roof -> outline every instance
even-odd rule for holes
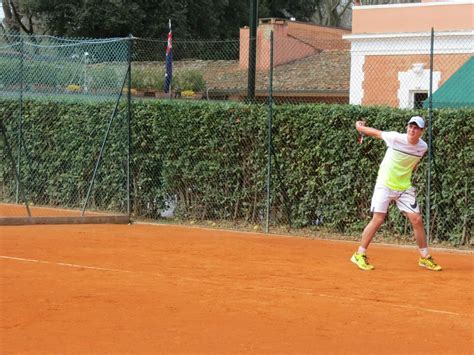
[[[325,91],[332,92],[337,91],[349,93],[350,69],[350,50],[336,50],[334,51],[325,51],[288,63],[276,66],[273,73],[273,89],[280,91],[305,91],[320,92]],[[185,70],[196,70],[201,72],[205,79],[207,88],[225,90],[247,89],[248,72],[246,69],[240,69],[238,60],[232,61],[219,60],[213,61],[201,60],[174,61],[174,72]],[[269,84],[268,71],[256,71],[256,90],[267,90]]]
[[[473,85],[474,81],[474,57],[472,57],[461,67],[436,91],[432,94],[432,108],[451,108],[474,107],[474,89]],[[429,105],[429,99],[424,101],[423,105],[426,109]]]

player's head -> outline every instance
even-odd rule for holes
[[[422,129],[424,129],[425,125],[424,119],[420,116],[412,116],[408,122],[408,125],[415,125]]]
[[[422,135],[424,130],[425,124],[424,119],[420,116],[412,116],[408,122],[407,128],[408,140],[412,143],[416,143]]]

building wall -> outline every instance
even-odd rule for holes
[[[433,26],[436,31],[464,30],[473,28],[474,10],[474,4],[472,0],[461,0],[449,2],[430,2],[407,4],[380,5],[370,6],[358,6],[353,8],[352,34],[373,33],[419,32],[430,31]]]
[[[342,35],[347,35],[351,33],[351,31],[343,29],[325,26],[309,25],[307,23],[295,22],[290,21],[288,24],[288,35],[302,40],[321,50],[339,50],[350,49],[350,43],[342,39]]]
[[[396,56],[374,55],[366,57],[364,67],[365,79],[363,83],[363,87],[364,95],[362,101],[362,105],[387,105],[395,107],[402,107],[409,102],[407,96],[402,96],[402,102],[400,102],[399,90],[402,86],[400,80],[401,73],[406,73],[409,77],[408,83],[411,87],[412,91],[429,91],[429,74],[430,60],[429,55],[410,55]],[[449,77],[457,71],[471,56],[467,54],[444,54],[436,57],[433,68],[434,73],[433,87],[436,89],[443,85]],[[416,64],[422,64],[420,72],[416,70]]]
[[[351,104],[362,104],[367,105],[376,104],[407,108],[413,107],[412,92],[429,92],[429,57],[431,49],[431,29],[434,28],[434,58],[433,93],[474,54],[474,16],[474,1],[458,0],[452,1],[370,6],[359,6],[354,8],[353,17],[353,33],[343,37],[351,42],[351,69],[350,100]]]
[[[325,50],[350,49],[350,43],[342,39],[342,34],[349,34],[350,32],[346,30],[278,19],[266,19],[260,21],[257,31],[257,70],[267,70],[270,66],[270,37],[271,31],[273,31],[274,41],[274,66],[283,64],[298,60]],[[249,43],[249,27],[240,28],[240,58],[239,63],[241,69],[248,69]]]

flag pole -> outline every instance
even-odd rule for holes
[[[169,93],[169,98],[171,101],[172,97],[172,85],[171,87],[172,81],[173,62],[172,53],[172,36],[171,19],[169,19],[169,23],[168,24],[169,30],[167,39],[166,56],[166,70],[164,87],[164,91],[165,93]]]
[[[170,51],[171,53],[172,47],[172,42],[171,44],[172,38],[171,20],[170,18],[169,21],[169,34],[171,34],[171,40],[169,36],[169,41]],[[169,82],[169,98],[171,101],[172,97],[172,75]],[[171,65],[172,67],[172,63],[171,61]],[[172,52],[171,55],[172,57]],[[171,59],[172,61],[172,58]]]

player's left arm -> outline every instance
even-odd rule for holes
[[[382,138],[382,131],[371,127],[365,126],[365,122],[363,121],[357,121],[356,124],[356,130],[361,134],[368,136],[374,137],[380,139]]]

